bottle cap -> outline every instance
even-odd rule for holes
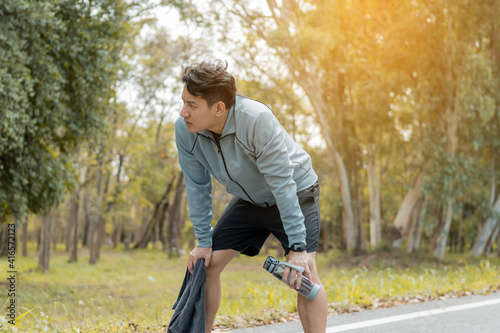
[[[279,265],[280,263],[280,261],[271,256],[268,256],[268,257],[264,263],[263,268],[269,272],[274,272]]]

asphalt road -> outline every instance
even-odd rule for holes
[[[407,305],[397,307],[372,310],[335,316],[329,319],[326,333],[342,332],[371,333],[411,333],[415,332],[436,333],[450,332],[455,333],[500,333],[500,292],[488,295],[468,296],[452,299]],[[303,333],[301,322],[288,322],[288,323],[241,329],[230,331],[236,333]]]

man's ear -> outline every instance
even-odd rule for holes
[[[217,116],[221,116],[225,114],[226,108],[224,102],[220,101],[219,101],[215,103],[216,109],[216,114]]]

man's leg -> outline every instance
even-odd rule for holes
[[[209,267],[206,270],[206,283],[205,287],[206,299],[206,308],[205,329],[206,333],[211,332],[212,328],[221,300],[221,291],[220,274],[226,266],[239,252],[231,249],[226,250],[213,251]]]
[[[299,294],[297,300],[297,306],[302,325],[305,333],[324,333],[326,329],[328,310],[328,303],[325,289],[320,280],[318,274],[315,262],[315,258],[316,252],[308,253],[309,259],[309,266],[313,280],[313,281],[321,286],[321,288],[314,300],[314,302]]]

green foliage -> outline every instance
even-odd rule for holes
[[[10,213],[19,216],[28,211],[36,213],[47,210],[61,200],[64,189],[71,187],[73,165],[69,156],[76,145],[87,140],[97,140],[105,126],[111,98],[115,95],[113,89],[121,63],[119,59],[120,50],[129,33],[127,11],[130,5],[125,1],[49,1],[5,0],[0,5],[0,56],[2,60],[0,67],[0,220],[4,220]]]
[[[492,62],[492,52],[496,52],[492,46],[496,43],[489,24],[477,24],[482,17],[487,22],[492,22],[491,13],[499,9],[490,3],[473,4],[461,2],[449,3],[439,1],[433,4],[422,4],[411,11],[409,20],[415,20],[415,26],[420,22],[414,33],[413,43],[420,51],[419,57],[420,62],[414,61],[411,66],[417,78],[410,86],[416,109],[413,132],[417,140],[412,140],[412,148],[424,156],[426,162],[427,177],[424,183],[424,189],[438,204],[442,204],[450,198],[461,200],[465,197],[470,197],[468,189],[480,182],[486,187],[489,180],[484,177],[485,174],[492,175],[484,169],[489,166],[488,155],[482,155],[480,147],[498,146],[497,118],[495,115],[499,107],[496,97],[498,93],[498,77],[494,77],[496,63]]]

